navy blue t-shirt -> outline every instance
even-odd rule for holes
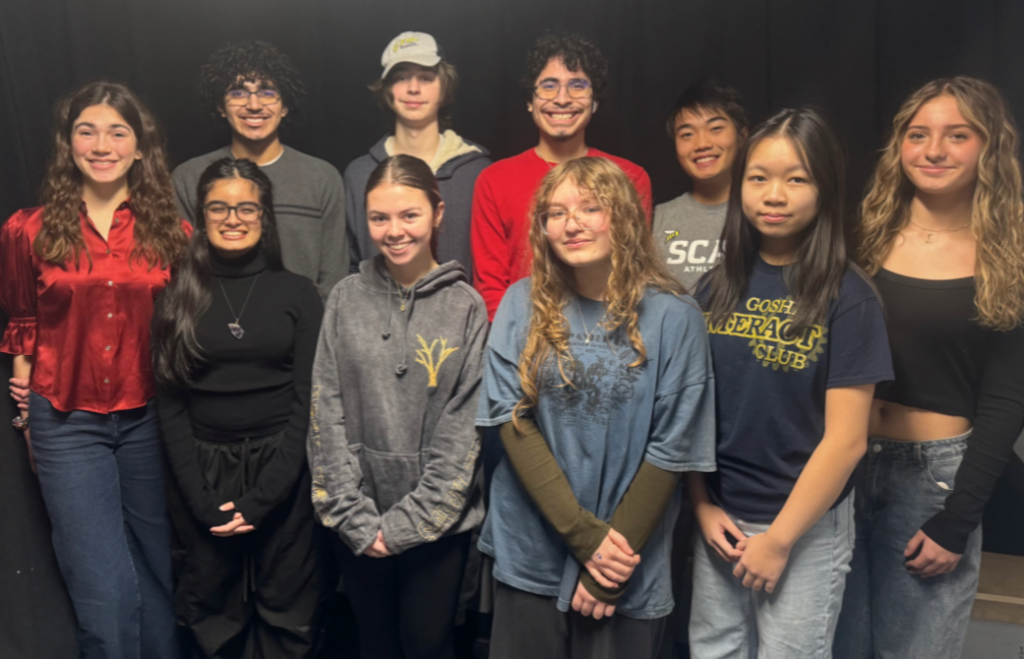
[[[743,521],[772,522],[782,509],[801,472],[824,435],[826,389],[885,382],[894,378],[881,305],[868,282],[849,269],[842,280],[839,298],[831,303],[825,325],[814,325],[793,339],[786,339],[784,331],[793,316],[795,303],[789,297],[781,266],[771,266],[758,256],[745,295],[735,311],[721,326],[709,328],[716,386],[717,416],[716,472],[708,476],[709,485],[725,509]],[[848,482],[837,502],[843,501],[853,486]]]

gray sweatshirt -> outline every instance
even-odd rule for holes
[[[701,276],[717,263],[721,256],[721,244],[720,239],[725,220],[728,203],[709,206],[697,202],[689,192],[655,207],[652,231],[656,247],[671,274],[691,292]]]
[[[361,263],[359,273],[346,278],[332,291],[326,306],[313,373],[312,416],[307,446],[313,482],[313,506],[323,526],[335,530],[356,555],[366,552],[380,530],[390,551],[396,554],[439,537],[468,531],[481,523],[484,512],[477,475],[480,442],[474,423],[488,326],[483,300],[466,282],[464,270],[454,260],[439,266],[402,294],[379,256]]]
[[[472,273],[472,253],[470,243],[470,224],[473,195],[476,179],[480,172],[492,163],[485,148],[462,138],[450,130],[444,133],[440,157],[444,159],[448,153],[453,155],[437,165],[436,173],[445,210],[439,235],[437,261],[443,263],[450,260],[457,260],[468,273]],[[390,136],[384,136],[364,155],[351,162],[345,170],[344,181],[348,193],[346,201],[346,214],[351,272],[357,272],[360,262],[380,253],[369,237],[365,206],[366,184],[373,169],[389,155],[385,147]]]
[[[326,298],[337,282],[348,273],[348,254],[345,229],[345,191],[341,176],[331,164],[286,146],[280,159],[261,167],[272,183],[275,212],[285,268],[291,272],[305,276],[316,284],[322,299]],[[202,172],[215,161],[232,155],[230,147],[220,149],[184,162],[174,170],[173,176],[178,208],[183,217],[195,224],[197,185]]]

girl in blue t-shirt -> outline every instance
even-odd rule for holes
[[[698,286],[707,312],[716,383],[717,415],[716,472],[707,477],[693,472],[688,479],[695,512],[706,543],[695,546],[693,610],[690,625],[691,654],[696,658],[730,656],[747,648],[748,656],[797,658],[828,657],[854,545],[850,476],[866,450],[868,417],[875,384],[893,378],[882,312],[871,284],[848,260],[843,232],[844,172],[841,144],[824,119],[811,109],[782,110],[757,128],[738,156],[723,235],[725,258]]]
[[[507,457],[497,466],[491,484],[488,516],[480,540],[481,550],[494,558],[495,598],[491,659],[547,656],[552,659],[589,656],[654,658],[673,603],[670,576],[671,533],[680,508],[680,473],[692,470],[713,471],[714,401],[707,336],[701,312],[658,262],[641,201],[628,177],[614,163],[602,158],[582,158],[559,165],[544,178],[535,196],[530,239],[533,251],[532,276],[509,287],[495,317],[486,353],[486,368],[477,426],[499,426]]]

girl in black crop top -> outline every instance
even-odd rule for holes
[[[861,263],[873,274],[886,310],[896,381],[876,394],[871,426],[872,437],[857,492],[858,540],[834,647],[836,659],[887,656],[915,659],[959,659],[978,580],[981,546],[980,522],[983,509],[1024,425],[1024,221],[1017,130],[1005,101],[992,84],[959,76],[929,83],[909,97],[894,119],[894,131],[875,172],[870,190],[862,205]]]

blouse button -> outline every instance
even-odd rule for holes
[[[110,347],[109,345],[105,347],[106,352],[111,350],[111,345]]]
[[[104,384],[109,384],[109,378],[104,378]]]
[[[108,313],[107,316],[108,320],[109,319],[113,317],[113,315],[112,313]]]
[[[111,249],[108,248],[106,251],[106,254],[111,254]]]
[[[114,283],[111,279],[111,281],[108,281],[108,286],[113,286],[113,282]]]

